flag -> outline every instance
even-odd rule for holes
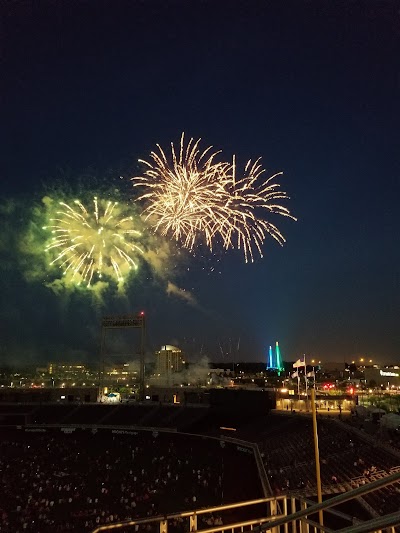
[[[316,372],[312,371],[308,373],[307,374],[307,378],[315,378],[315,373]]]
[[[306,366],[305,361],[305,360],[298,359],[293,365],[293,368],[305,367]]]
[[[299,376],[299,374],[297,370],[296,372],[295,372],[290,376],[293,378],[298,378]]]

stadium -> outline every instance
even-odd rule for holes
[[[399,233],[400,0],[2,0],[0,22],[2,135],[0,224],[0,533],[339,533],[400,532],[400,478]]]
[[[0,463],[2,490],[0,531],[40,533],[74,531],[84,532],[117,531],[175,532],[200,531],[211,533],[218,531],[242,532],[251,530],[280,532],[331,531],[396,531],[400,520],[400,449],[386,441],[374,439],[351,422],[330,416],[318,416],[319,453],[323,503],[318,505],[312,420],[310,415],[275,410],[269,392],[239,391],[211,389],[210,403],[177,405],[154,402],[127,404],[4,402],[0,403],[1,444]]]

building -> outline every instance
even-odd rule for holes
[[[155,353],[156,361],[156,376],[163,378],[167,377],[174,373],[182,371],[185,363],[182,352],[180,349],[171,345],[163,345],[160,350]]]
[[[53,403],[58,403],[62,404],[71,403],[93,403],[97,401],[98,393],[98,387],[46,387],[44,388],[0,388],[0,403],[18,403],[25,404],[34,403],[38,404]]]
[[[84,364],[80,363],[69,363],[63,362],[57,363],[53,363],[49,362],[47,367],[37,369],[38,371],[47,373],[50,375],[58,375],[62,377],[74,376],[84,374],[87,370]]]
[[[365,367],[363,370],[364,377],[368,386],[388,389],[391,388],[400,388],[400,369],[398,365],[392,366],[381,366],[375,365],[372,367]]]

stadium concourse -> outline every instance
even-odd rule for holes
[[[147,517],[241,501],[266,496],[264,478],[272,494],[303,495],[313,499],[316,493],[311,418],[295,413],[276,412],[237,419],[235,427],[226,425],[235,423],[233,413],[213,411],[207,408],[152,405],[4,405],[0,406],[0,480],[2,497],[0,501],[0,532],[5,533],[39,533],[72,531],[89,532],[101,525],[139,517]],[[319,417],[319,437],[323,491],[326,496],[345,491],[396,471],[400,464],[400,451],[370,437],[349,423],[342,423],[339,419]],[[393,486],[368,495],[342,510],[362,520],[400,510],[400,488]],[[252,518],[257,510],[239,509],[226,514],[205,515],[198,529]],[[188,522],[177,520],[169,527],[178,533],[188,532]],[[146,525],[142,530],[152,532],[155,526]],[[253,441],[244,445],[238,439]]]

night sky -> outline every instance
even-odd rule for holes
[[[201,352],[218,361],[231,344],[235,359],[262,361],[269,345],[279,340],[284,359],[294,359],[303,354],[326,361],[347,361],[361,354],[380,363],[400,362],[399,231],[400,2],[385,1],[217,1],[72,1],[6,2],[2,8],[1,161],[2,209],[0,293],[1,357],[6,362],[96,357],[101,314],[147,310],[149,351],[164,343],[179,343],[195,358]],[[166,146],[183,132],[236,156],[242,162],[261,156],[268,173],[284,171],[283,186],[291,196],[289,207],[299,221],[274,219],[288,240],[282,249],[273,239],[266,239],[263,258],[246,265],[240,253],[229,252],[218,257],[187,258],[173,274],[175,284],[192,292],[196,305],[173,296],[142,274],[124,298],[106,295],[103,307],[82,294],[56,294],[37,281],[28,281],[22,271],[30,261],[17,251],[18,232],[29,223],[29,204],[38,201],[53,183],[84,183],[90,190],[91,176],[110,181],[139,173],[138,158],[145,158],[157,142]]]

